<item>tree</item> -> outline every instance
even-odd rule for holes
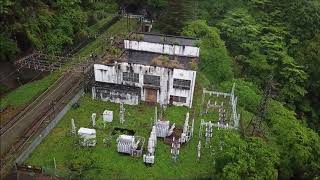
[[[245,110],[255,114],[258,113],[257,108],[261,99],[261,94],[262,94],[257,86],[252,82],[245,81],[244,79],[235,79],[232,81],[225,81],[219,84],[219,89],[225,92],[229,92],[232,88],[232,87],[235,82],[235,93],[238,98],[238,103],[241,107],[245,107]]]
[[[184,28],[182,33],[183,35],[195,37],[200,39],[199,45],[201,50],[200,53],[200,69],[212,83],[216,83],[224,81],[229,80],[233,77],[232,66],[232,60],[229,56],[223,41],[221,39],[218,31],[216,28],[208,26],[205,21],[198,20],[190,23]]]
[[[281,7],[288,7],[290,8],[285,8],[284,17],[289,21],[290,25],[290,30],[302,40],[307,40],[313,38],[315,34],[320,33],[320,1],[316,0],[295,0],[291,1],[283,1],[281,5]]]
[[[1,33],[0,36],[0,52],[1,56],[0,57],[1,61],[8,61],[14,57],[19,51],[18,47],[17,46],[16,42],[15,42],[11,39],[8,36],[10,35],[3,33]]]
[[[222,32],[222,35],[226,40],[227,47],[232,51],[240,70],[239,74],[243,74],[248,79],[253,79],[255,83],[262,86],[263,84],[263,79],[267,78],[270,74],[273,75],[274,79],[278,84],[277,91],[279,99],[285,102],[294,110],[294,103],[306,94],[305,83],[307,76],[302,67],[298,65],[288,53],[286,45],[286,36],[288,33],[285,27],[280,23],[271,26],[269,23],[268,18],[262,18],[266,20],[258,23],[251,15],[248,10],[240,8],[227,13],[225,18],[218,25]]]
[[[214,138],[216,142],[213,147],[215,156],[215,171],[214,176],[218,179],[240,179],[277,179],[278,177],[277,167],[279,163],[279,155],[277,150],[269,146],[259,138],[253,138],[243,139],[237,134],[233,132],[228,131],[224,132],[218,132]]]
[[[306,41],[299,47],[295,48],[295,59],[297,59],[298,63],[301,64],[308,75],[308,79],[306,81],[306,86],[308,90],[306,97],[296,103],[300,113],[298,114],[301,119],[306,119],[310,127],[316,130],[320,130],[320,108],[319,110],[320,103],[319,98],[320,100],[320,91],[319,93],[320,85],[320,75],[319,77],[320,71],[320,32],[316,36],[310,40]]]
[[[192,13],[190,0],[170,0],[166,9],[162,12],[160,17],[157,21],[156,26],[162,33],[167,34],[178,35],[181,33],[182,29],[191,18]]]
[[[311,179],[316,177],[320,177],[319,173],[320,171],[320,139],[319,135],[314,132],[310,129],[306,127],[297,120],[293,111],[288,110],[284,108],[282,104],[276,101],[271,101],[269,109],[268,118],[270,121],[269,126],[272,134],[270,138],[272,142],[277,144],[280,154],[281,159],[280,162],[280,178],[285,179],[289,179],[294,177],[298,179]]]

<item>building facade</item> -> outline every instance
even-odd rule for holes
[[[117,59],[103,63],[94,65],[95,84],[92,88],[92,98],[97,99],[106,100],[118,103],[122,102],[126,104],[137,105],[140,101],[144,101],[152,103],[158,103],[162,105],[172,104],[174,105],[191,107],[192,103],[196,78],[196,66],[199,60],[199,47],[192,46],[196,40],[190,38],[182,37],[166,36],[150,34],[138,34],[141,41],[129,39],[124,41],[125,49],[124,53]]]

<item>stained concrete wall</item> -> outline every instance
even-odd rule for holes
[[[155,43],[140,41],[138,41],[124,40],[125,49],[128,49],[142,51],[159,53],[163,54],[174,55],[184,56],[191,57],[199,57],[199,49],[198,47],[190,46],[186,46],[167,44]]]
[[[174,69],[173,72],[173,74],[169,81],[169,85],[170,87],[169,91],[169,95],[186,97],[186,103],[177,102],[173,102],[174,105],[179,105],[177,106],[185,105],[190,107],[191,108],[193,97],[194,90],[196,77],[196,71],[187,70],[189,71],[178,69]],[[180,79],[189,80],[191,81],[190,86],[190,90],[179,89],[173,88],[173,80],[176,79]]]
[[[170,95],[186,97],[186,103],[182,103],[174,102],[174,105],[186,106],[191,107],[192,103],[194,89],[195,83],[196,71],[189,70],[175,69],[160,67],[140,65],[141,64],[129,64],[125,62],[121,63],[115,63],[114,65],[110,66],[99,64],[95,64],[94,67],[95,81],[109,83],[120,84],[132,86],[141,88],[141,100],[144,101],[146,100],[146,94],[145,85],[143,79],[145,74],[150,75],[160,76],[160,86],[154,88],[158,90],[157,91],[157,102],[164,105],[168,104],[170,99]],[[173,88],[173,80],[174,78],[187,80],[191,80],[190,90],[186,90]],[[123,72],[139,73],[139,83],[123,81]],[[111,100],[105,97],[104,99],[101,95],[97,95],[93,87],[93,99],[98,97],[104,100]],[[128,96],[127,104],[134,104],[131,102],[136,102],[136,99],[131,98]]]

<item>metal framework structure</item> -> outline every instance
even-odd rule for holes
[[[205,97],[206,95],[213,96],[211,95],[216,95],[217,97],[222,96],[225,98],[228,97],[230,97],[231,114],[231,118],[230,120],[232,123],[232,127],[234,128],[238,128],[239,124],[240,116],[241,115],[237,113],[237,98],[234,93],[235,88],[235,84],[234,83],[232,89],[230,93],[219,92],[215,91],[209,91],[204,88],[203,90],[202,99],[202,107],[200,111],[200,115],[206,114],[209,108],[213,107],[219,109],[219,120],[221,123],[222,124],[225,122],[226,118],[226,112],[224,107],[225,107],[223,103],[220,104],[222,105],[217,105],[215,101],[215,104],[211,104],[209,100],[206,106],[206,108],[204,111],[203,109],[205,101]],[[219,124],[218,128],[220,126]]]
[[[45,54],[40,52],[35,52],[20,59],[15,62],[15,64],[19,69],[22,68],[26,68],[33,69],[37,71],[49,71],[60,70],[65,71],[82,72],[87,71],[87,70],[95,61],[99,57],[83,58],[75,58],[63,56],[58,56]]]
[[[265,82],[265,88],[263,94],[263,96],[258,106],[258,114],[252,117],[246,129],[248,130],[246,131],[250,131],[249,129],[252,128],[251,130],[251,135],[258,134],[262,135],[263,133],[263,122],[265,122],[266,115],[267,111],[267,106],[269,101],[272,96],[272,89],[274,89],[275,84],[274,84],[272,75],[270,75],[270,76]]]

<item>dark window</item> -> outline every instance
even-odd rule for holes
[[[108,98],[110,96],[110,92],[102,92],[102,98]]]
[[[171,94],[170,99],[170,101],[177,102],[187,103],[186,102],[186,97],[176,96],[172,96]]]
[[[190,80],[176,79],[174,79],[173,84],[173,88],[181,89],[190,90],[190,86],[191,82]]]
[[[144,84],[156,86],[160,86],[160,76],[148,75],[144,75]]]
[[[123,81],[125,81],[139,83],[139,75],[140,74],[136,73],[123,72]]]

